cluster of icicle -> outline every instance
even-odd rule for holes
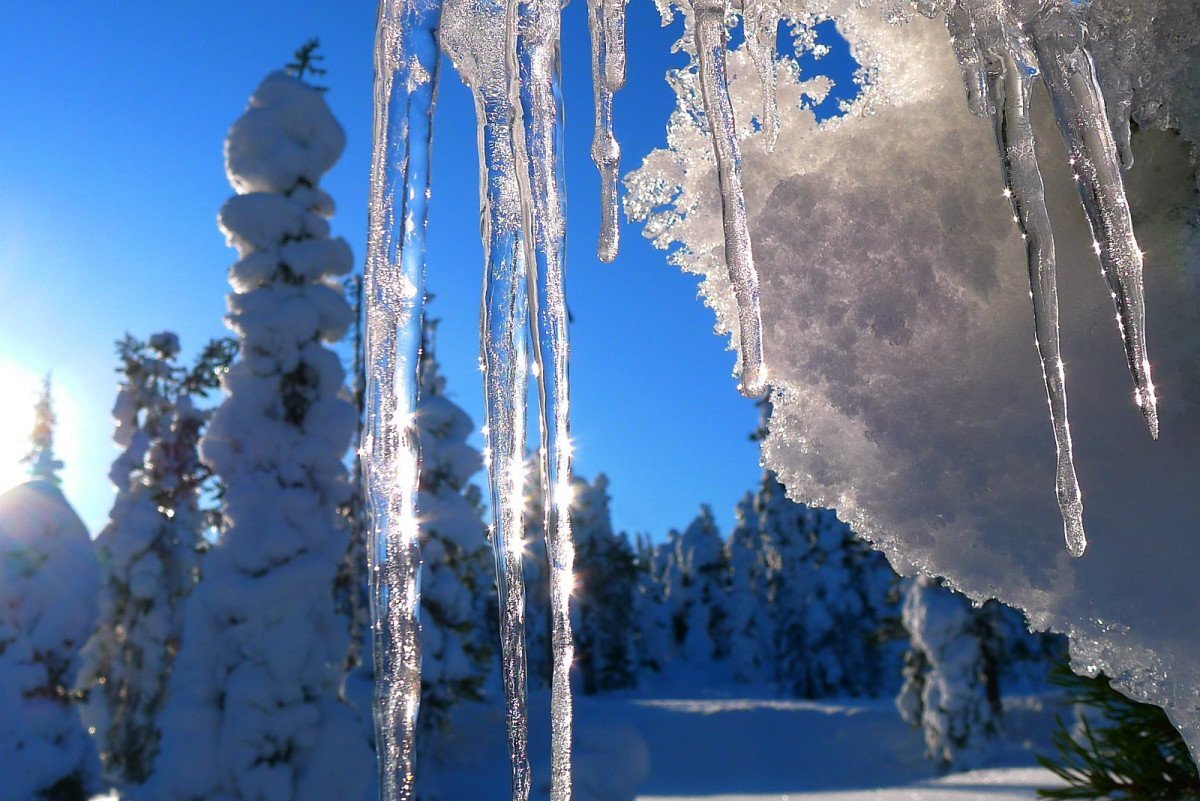
[[[568,607],[573,581],[573,547],[568,510],[571,494],[567,323],[563,276],[565,250],[559,0],[381,0],[377,30],[375,139],[366,280],[368,389],[364,468],[372,527],[370,546],[376,675],[376,718],[382,797],[390,801],[412,797],[415,724],[420,695],[417,484],[420,465],[415,420],[434,104],[442,51],[474,94],[478,126],[485,279],[481,345],[486,397],[486,450],[501,619],[502,666],[515,801],[529,797],[522,559],[528,375],[538,377],[540,453],[551,582],[553,637],[551,799],[565,801],[571,796],[571,704],[568,676],[573,653]],[[1053,241],[1028,113],[1033,80],[1040,76],[1050,91],[1114,301],[1140,405],[1154,436],[1158,426],[1145,346],[1141,254],[1134,239],[1120,171],[1129,165],[1128,128],[1114,141],[1076,4],[1068,0],[911,0],[929,17],[943,11],[964,74],[971,109],[994,120],[1006,188],[1027,245],[1037,333],[1058,448],[1058,492],[1070,553],[1080,555],[1085,547],[1080,493],[1073,466],[1059,341]],[[780,0],[681,0],[692,33],[704,109],[717,166],[728,269],[739,312],[741,390],[752,397],[766,390],[759,295],[742,186],[741,155],[726,75],[727,20],[734,10],[742,15],[748,49],[764,89],[763,132],[769,149],[778,134],[775,40],[781,19]],[[599,259],[613,261],[618,247],[617,183],[620,149],[613,132],[613,96],[625,82],[625,0],[588,0],[596,126],[591,155],[603,177]],[[886,14],[904,18],[907,0],[886,0]]]
[[[1108,109],[1086,40],[1085,3],[1080,0],[912,0],[918,11],[930,17],[942,12],[963,77],[970,111],[992,121],[1007,196],[1026,247],[1036,335],[1057,447],[1056,493],[1063,519],[1068,553],[1081,557],[1086,547],[1082,498],[1074,467],[1060,344],[1054,239],[1035,147],[1029,108],[1035,80],[1040,79],[1047,88],[1092,234],[1096,254],[1116,308],[1116,317],[1135,387],[1135,399],[1154,439],[1159,435],[1156,402],[1146,347],[1142,254],[1135,239],[1121,171],[1132,166],[1128,91],[1116,92]],[[887,11],[901,22],[904,8],[894,0]]]
[[[563,279],[565,242],[560,54],[560,0],[382,0],[377,29],[375,140],[366,280],[368,385],[364,469],[371,520],[370,548],[376,683],[375,708],[382,797],[401,800],[412,796],[415,724],[420,695],[420,656],[417,632],[419,539],[416,499],[420,455],[415,427],[418,347],[420,341],[432,128],[441,49],[474,95],[478,125],[485,279],[481,345],[486,398],[484,426],[501,622],[502,661],[514,799],[528,799],[531,781],[527,748],[526,678],[522,573],[527,381],[531,372],[538,379],[540,474],[547,503],[545,526],[551,580],[553,637],[551,799],[565,801],[571,794],[571,699],[568,679],[573,652],[569,615],[574,556],[568,509],[571,497],[567,321]],[[741,188],[740,155],[725,75],[725,6],[712,0],[698,0],[691,8],[724,205],[728,263],[742,310],[742,389],[753,396],[765,389],[757,285]],[[625,0],[588,0],[597,124],[592,156],[603,177],[600,259],[612,262],[618,247],[617,182],[620,150],[612,130],[612,97],[625,81]]]

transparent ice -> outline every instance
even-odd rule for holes
[[[365,272],[367,385],[366,392],[367,424],[362,459],[371,528],[369,542],[375,694],[376,745],[379,764],[381,797],[395,801],[412,798],[415,728],[421,689],[418,621],[419,531],[416,510],[419,465],[418,438],[415,422],[425,265],[425,241],[430,183],[430,151],[438,62],[436,31],[442,11],[438,0],[382,0],[379,9],[376,46],[374,151],[371,174],[368,253]]]

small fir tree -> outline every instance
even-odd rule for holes
[[[43,380],[42,392],[35,405],[35,417],[34,424],[30,437],[30,449],[20,462],[27,466],[31,479],[46,481],[56,486],[61,486],[61,479],[58,473],[65,465],[55,457],[54,446],[54,432],[57,422],[57,417],[53,409],[52,388],[52,377],[48,373]]]
[[[95,542],[102,569],[99,624],[87,647],[79,685],[85,698],[84,717],[95,737],[107,777],[121,786],[145,782],[157,750],[159,734],[157,720],[165,698],[167,678],[181,639],[181,608],[198,575],[198,557],[207,520],[199,502],[201,488],[210,475],[198,456],[198,439],[209,414],[196,406],[195,399],[214,390],[234,351],[231,339],[210,342],[190,371],[177,365],[178,339],[172,332],[160,332],[143,343],[129,336],[117,343],[122,381],[113,413],[116,423],[114,441],[124,449],[109,473],[118,493],[108,523]]]

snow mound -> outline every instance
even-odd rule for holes
[[[970,116],[948,36],[941,23],[918,19],[897,29],[882,22],[877,6],[833,0],[803,10],[787,2],[784,11],[806,25],[832,16],[861,64],[864,89],[844,117],[818,124],[808,108],[812,88],[792,72],[780,70],[781,134],[771,156],[749,122],[762,106],[757,77],[744,47],[730,56],[730,73],[743,144],[746,198],[761,284],[765,350],[776,409],[763,457],[798,501],[832,507],[886,552],[899,571],[936,573],[978,600],[993,596],[1027,610],[1034,626],[1068,632],[1077,670],[1104,670],[1137,695],[1165,706],[1195,748],[1200,742],[1200,653],[1191,612],[1200,607],[1200,552],[1191,541],[1200,509],[1200,356],[1200,214],[1196,208],[1194,66],[1200,31],[1196,7],[1159,0],[1093,3],[1095,50],[1106,86],[1130,73],[1131,107],[1139,125],[1127,187],[1146,267],[1149,350],[1161,405],[1162,439],[1151,442],[1134,402],[1112,309],[1046,96],[1039,89],[1034,99],[1034,122],[1059,257],[1062,337],[1076,455],[1091,546],[1081,561],[1066,557],[1054,489],[1054,444],[1033,336],[1024,252],[1005,197],[992,133],[985,121]],[[656,151],[628,178],[630,215],[646,219],[646,232],[683,269],[704,275],[703,294],[737,347],[736,306],[726,273],[715,174],[706,134],[694,112],[695,79],[685,74],[673,81],[682,102],[668,130],[669,149]],[[1140,37],[1127,47],[1110,38],[1127,29]]]
[[[65,694],[71,689],[79,666],[78,651],[93,630],[99,573],[86,529],[59,489],[45,480],[32,480],[0,496],[0,721],[0,801],[24,801],[59,787],[75,786],[84,792],[98,790],[99,764],[94,746],[84,730],[77,709],[68,702]]]

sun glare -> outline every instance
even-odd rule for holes
[[[28,449],[28,439],[33,423],[34,404],[41,386],[39,377],[23,368],[0,358],[0,493],[5,491],[27,479],[27,471],[19,461]]]

